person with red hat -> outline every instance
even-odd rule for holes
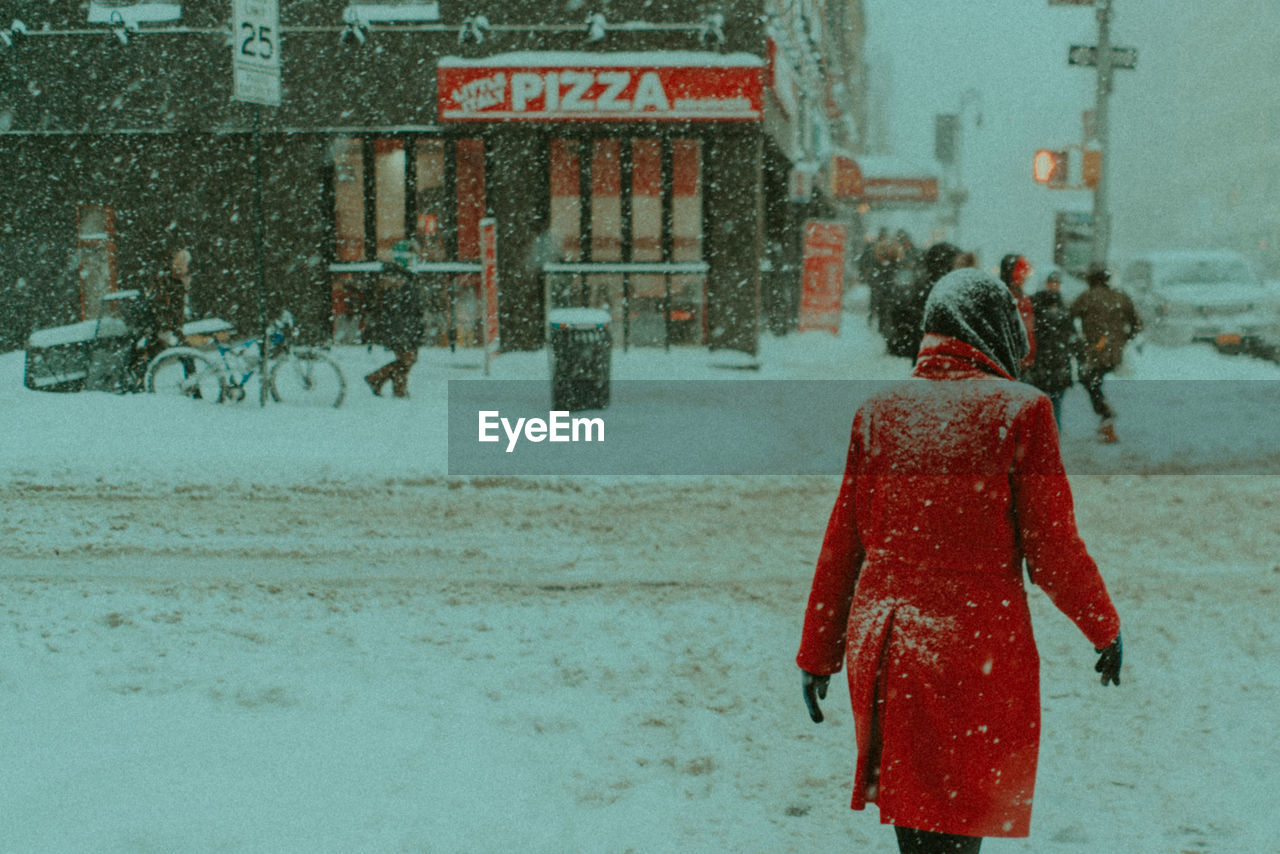
[[[1009,254],[1002,258],[1000,268],[1000,278],[1017,300],[1018,311],[1024,325],[1028,339],[1029,351],[1019,368],[1024,371],[1036,359],[1037,347],[1034,332],[1034,309],[1030,298],[1024,293],[1023,286],[1029,279],[1033,271],[1032,265],[1024,255],[1016,254]]]

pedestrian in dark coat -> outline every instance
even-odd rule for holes
[[[951,243],[941,242],[931,246],[924,252],[917,275],[911,287],[898,293],[893,310],[891,327],[887,338],[889,353],[898,356],[914,357],[917,353],[922,336],[921,325],[928,296],[935,283],[952,270],[956,258],[961,251]]]
[[[135,349],[130,359],[129,372],[137,386],[141,387],[143,378],[151,361],[168,348],[186,343],[182,330],[185,323],[193,318],[190,303],[192,253],[187,249],[181,248],[174,251],[166,268],[155,272],[150,281],[144,280],[139,307],[138,326],[143,343]],[[195,372],[194,359],[183,356],[180,360],[186,377]],[[192,390],[192,397],[200,397],[200,391],[198,387]]]
[[[182,247],[173,253],[167,268],[156,272],[153,280],[144,286],[142,296],[143,330],[148,339],[146,348],[148,361],[166,348],[184,343],[182,332],[183,325],[192,318],[190,300],[192,252]]]
[[[408,397],[408,378],[424,339],[424,301],[419,284],[410,277],[386,276],[375,293],[376,304],[373,308],[373,327],[369,337],[372,343],[378,344],[395,353],[395,359],[364,377],[374,394],[380,396],[385,382],[391,380],[394,396],[398,398]]]
[[[888,234],[887,230],[882,229],[878,238],[871,248],[872,253],[869,277],[870,296],[869,311],[869,322],[874,321],[875,328],[883,334],[887,332],[889,324],[889,312],[892,305],[894,288],[898,271],[902,258],[902,249]]]
[[[896,825],[902,850],[977,852],[982,836],[1028,836],[1040,732],[1039,663],[1021,570],[1024,558],[1031,578],[1101,654],[1096,666],[1105,683],[1119,682],[1120,622],[1096,565],[1076,532],[1070,486],[1063,468],[1048,398],[1012,378],[1028,346],[1016,305],[1004,284],[980,270],[964,268],[936,283],[925,310],[925,336],[913,380],[878,393],[860,407],[854,419],[845,473],[824,537],[807,607],[799,653],[805,700],[816,722],[829,677],[846,665],[857,747],[853,809],[877,803],[881,822]]]
[[[1029,297],[1034,310],[1034,336],[1038,343],[1037,355],[1027,371],[1026,381],[1046,394],[1052,402],[1055,422],[1061,433],[1061,410],[1062,398],[1073,382],[1073,365],[1080,350],[1080,341],[1075,332],[1074,323],[1064,304],[1060,290],[1060,276],[1056,271],[1049,274],[1042,289]]]
[[[898,273],[907,275],[910,281],[914,281],[922,272],[923,256],[922,250],[916,246],[908,233],[900,229],[896,234],[896,240],[901,252],[901,259]]]
[[[868,234],[865,237],[865,245],[857,258],[857,270],[859,282],[868,288],[868,305],[867,326],[872,326],[876,308],[871,304],[876,296],[872,288],[875,263],[875,248],[877,239]],[[881,229],[881,239],[886,232]]]
[[[1114,426],[1114,412],[1103,391],[1103,377],[1121,364],[1126,343],[1141,331],[1142,323],[1128,294],[1110,288],[1110,272],[1102,265],[1092,265],[1085,277],[1089,288],[1074,300],[1070,308],[1071,317],[1080,321],[1084,358],[1079,380],[1089,394],[1092,407],[1100,419],[1098,431],[1102,442],[1117,442]]]

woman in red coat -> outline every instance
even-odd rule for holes
[[[1031,578],[1102,654],[1096,668],[1107,681],[1119,682],[1120,652],[1119,620],[1100,574],[1077,533],[1049,398],[1014,379],[1028,345],[1015,300],[1000,281],[977,269],[961,269],[944,276],[933,289],[925,309],[923,341],[912,380],[871,397],[855,415],[844,480],[827,527],[809,599],[797,662],[804,672],[804,694],[815,722],[828,680],[846,661],[858,752],[852,808],[877,803],[882,823],[895,825],[902,852],[978,852],[982,836],[1028,836],[1039,736],[1039,663],[1022,576],[1024,558]]]

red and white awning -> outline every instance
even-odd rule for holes
[[[874,207],[937,203],[939,194],[939,181],[936,175],[892,157],[876,156],[856,156],[845,153],[836,153],[832,159],[830,173],[832,194],[835,199],[866,203]]]
[[[760,121],[762,116],[764,63],[760,57],[746,53],[722,54],[692,51],[612,52],[551,52],[532,51],[500,54],[483,58],[441,57],[437,70],[439,118],[443,121],[519,121],[542,122],[583,121]]]

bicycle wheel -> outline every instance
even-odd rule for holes
[[[345,379],[337,363],[321,351],[312,348],[300,347],[294,349],[285,357],[276,361],[270,369],[270,391],[274,400],[284,404],[339,407],[345,398]]]
[[[175,396],[181,396],[210,403],[218,403],[224,399],[226,386],[222,371],[207,355],[193,348],[178,347],[165,350],[155,357],[148,366],[144,381],[147,392]]]

